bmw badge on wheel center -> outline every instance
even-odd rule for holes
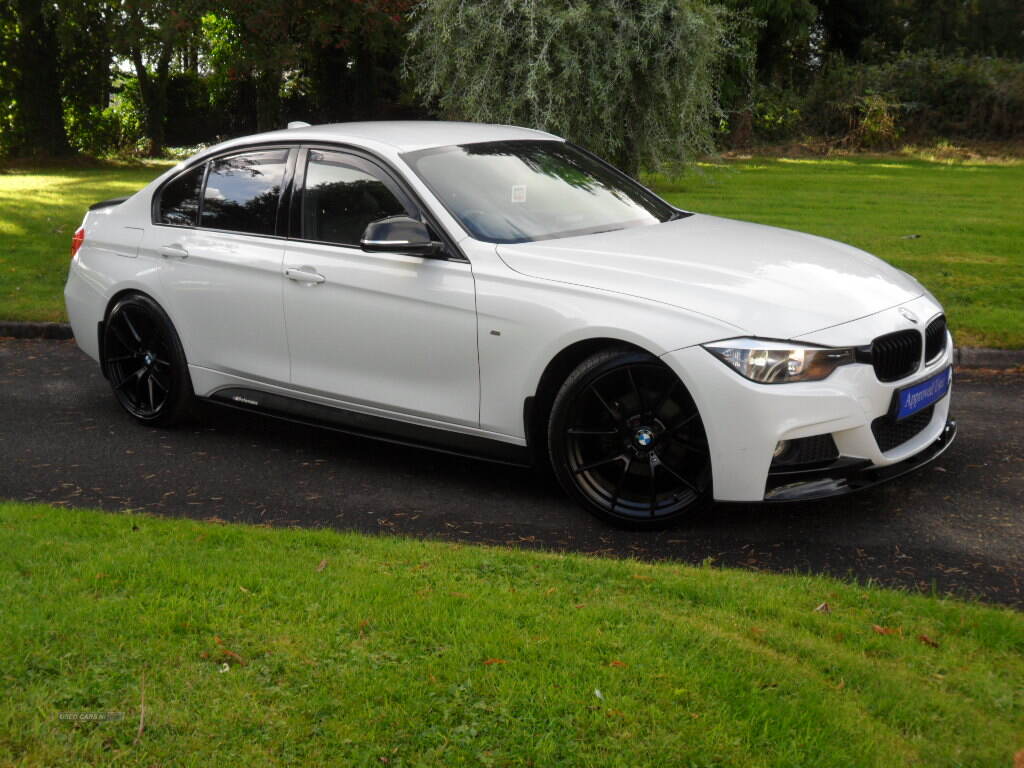
[[[517,127],[439,122],[379,122],[297,127],[228,141],[200,152],[128,198],[95,203],[74,236],[65,297],[76,341],[100,366],[123,410],[145,425],[169,425],[183,418],[194,398],[352,432],[506,462],[549,464],[567,493],[589,511],[612,523],[652,528],[677,521],[712,500],[745,501],[811,499],[849,492],[907,473],[941,454],[956,434],[949,415],[952,342],[940,304],[915,278],[856,248],[806,234],[710,216],[675,207],[584,149],[547,133]]]

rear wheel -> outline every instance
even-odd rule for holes
[[[121,299],[112,307],[104,326],[102,368],[119,403],[135,420],[152,425],[168,425],[178,422],[186,415],[192,399],[192,389],[184,353],[170,319],[155,301],[141,294],[132,294]]]
[[[554,471],[565,491],[595,515],[618,525],[648,528],[668,525],[709,502],[711,487],[711,464],[707,440],[697,406],[675,374],[657,358],[637,350],[621,348],[599,352],[582,362],[565,381],[554,401],[548,427],[548,445]]]

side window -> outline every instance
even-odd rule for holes
[[[278,150],[251,152],[211,161],[203,198],[201,224],[205,227],[246,233],[274,235],[278,203],[285,172],[288,150]]]
[[[389,216],[409,214],[387,183],[360,162],[337,153],[309,151],[302,202],[302,237],[308,240],[358,246],[367,224]]]
[[[158,211],[158,223],[181,226],[196,226],[198,222],[200,195],[205,164],[200,165],[180,175],[164,186],[161,192]]]

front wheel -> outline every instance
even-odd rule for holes
[[[104,325],[102,367],[119,403],[132,417],[145,424],[166,426],[180,421],[187,414],[192,398],[192,387],[182,346],[169,318],[156,302],[143,294],[132,294],[121,299],[113,306]]]
[[[638,350],[622,348],[599,352],[582,362],[565,381],[554,401],[548,427],[548,445],[554,471],[565,491],[596,516],[621,526],[645,528],[664,527],[705,505],[711,497],[711,464],[707,438],[695,403],[675,374],[657,358]]]

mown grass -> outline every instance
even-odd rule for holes
[[[1024,162],[1010,159],[1002,162],[932,160],[894,156],[826,159],[761,158],[733,160],[675,182],[654,179],[654,186],[674,203],[685,208],[802,230],[851,243],[913,273],[946,305],[959,345],[1024,348]],[[0,176],[0,319],[58,321],[64,319],[62,289],[66,277],[70,238],[89,203],[137,190],[167,166],[159,165],[65,169],[16,170]]]
[[[8,503],[0,506],[0,680],[0,764],[31,766],[495,765],[578,766],[1008,766],[1024,743],[1024,617],[1011,611],[848,584],[820,577],[785,576],[537,553],[323,531],[266,529]],[[120,711],[122,722],[77,723],[58,720],[58,712]]]
[[[173,164],[167,160],[127,164],[111,162],[67,168],[51,167],[38,169],[12,168],[0,173],[0,320],[44,321],[57,322],[66,321],[63,293],[70,257],[69,253],[72,234],[80,224],[89,205],[98,201],[134,193]]]
[[[1024,162],[1007,159],[1001,162],[931,160],[893,155],[832,158],[754,158],[733,160],[672,183],[655,180],[655,186],[668,200],[684,208],[809,232],[855,245],[915,275],[944,304],[958,345],[1024,348]]]

